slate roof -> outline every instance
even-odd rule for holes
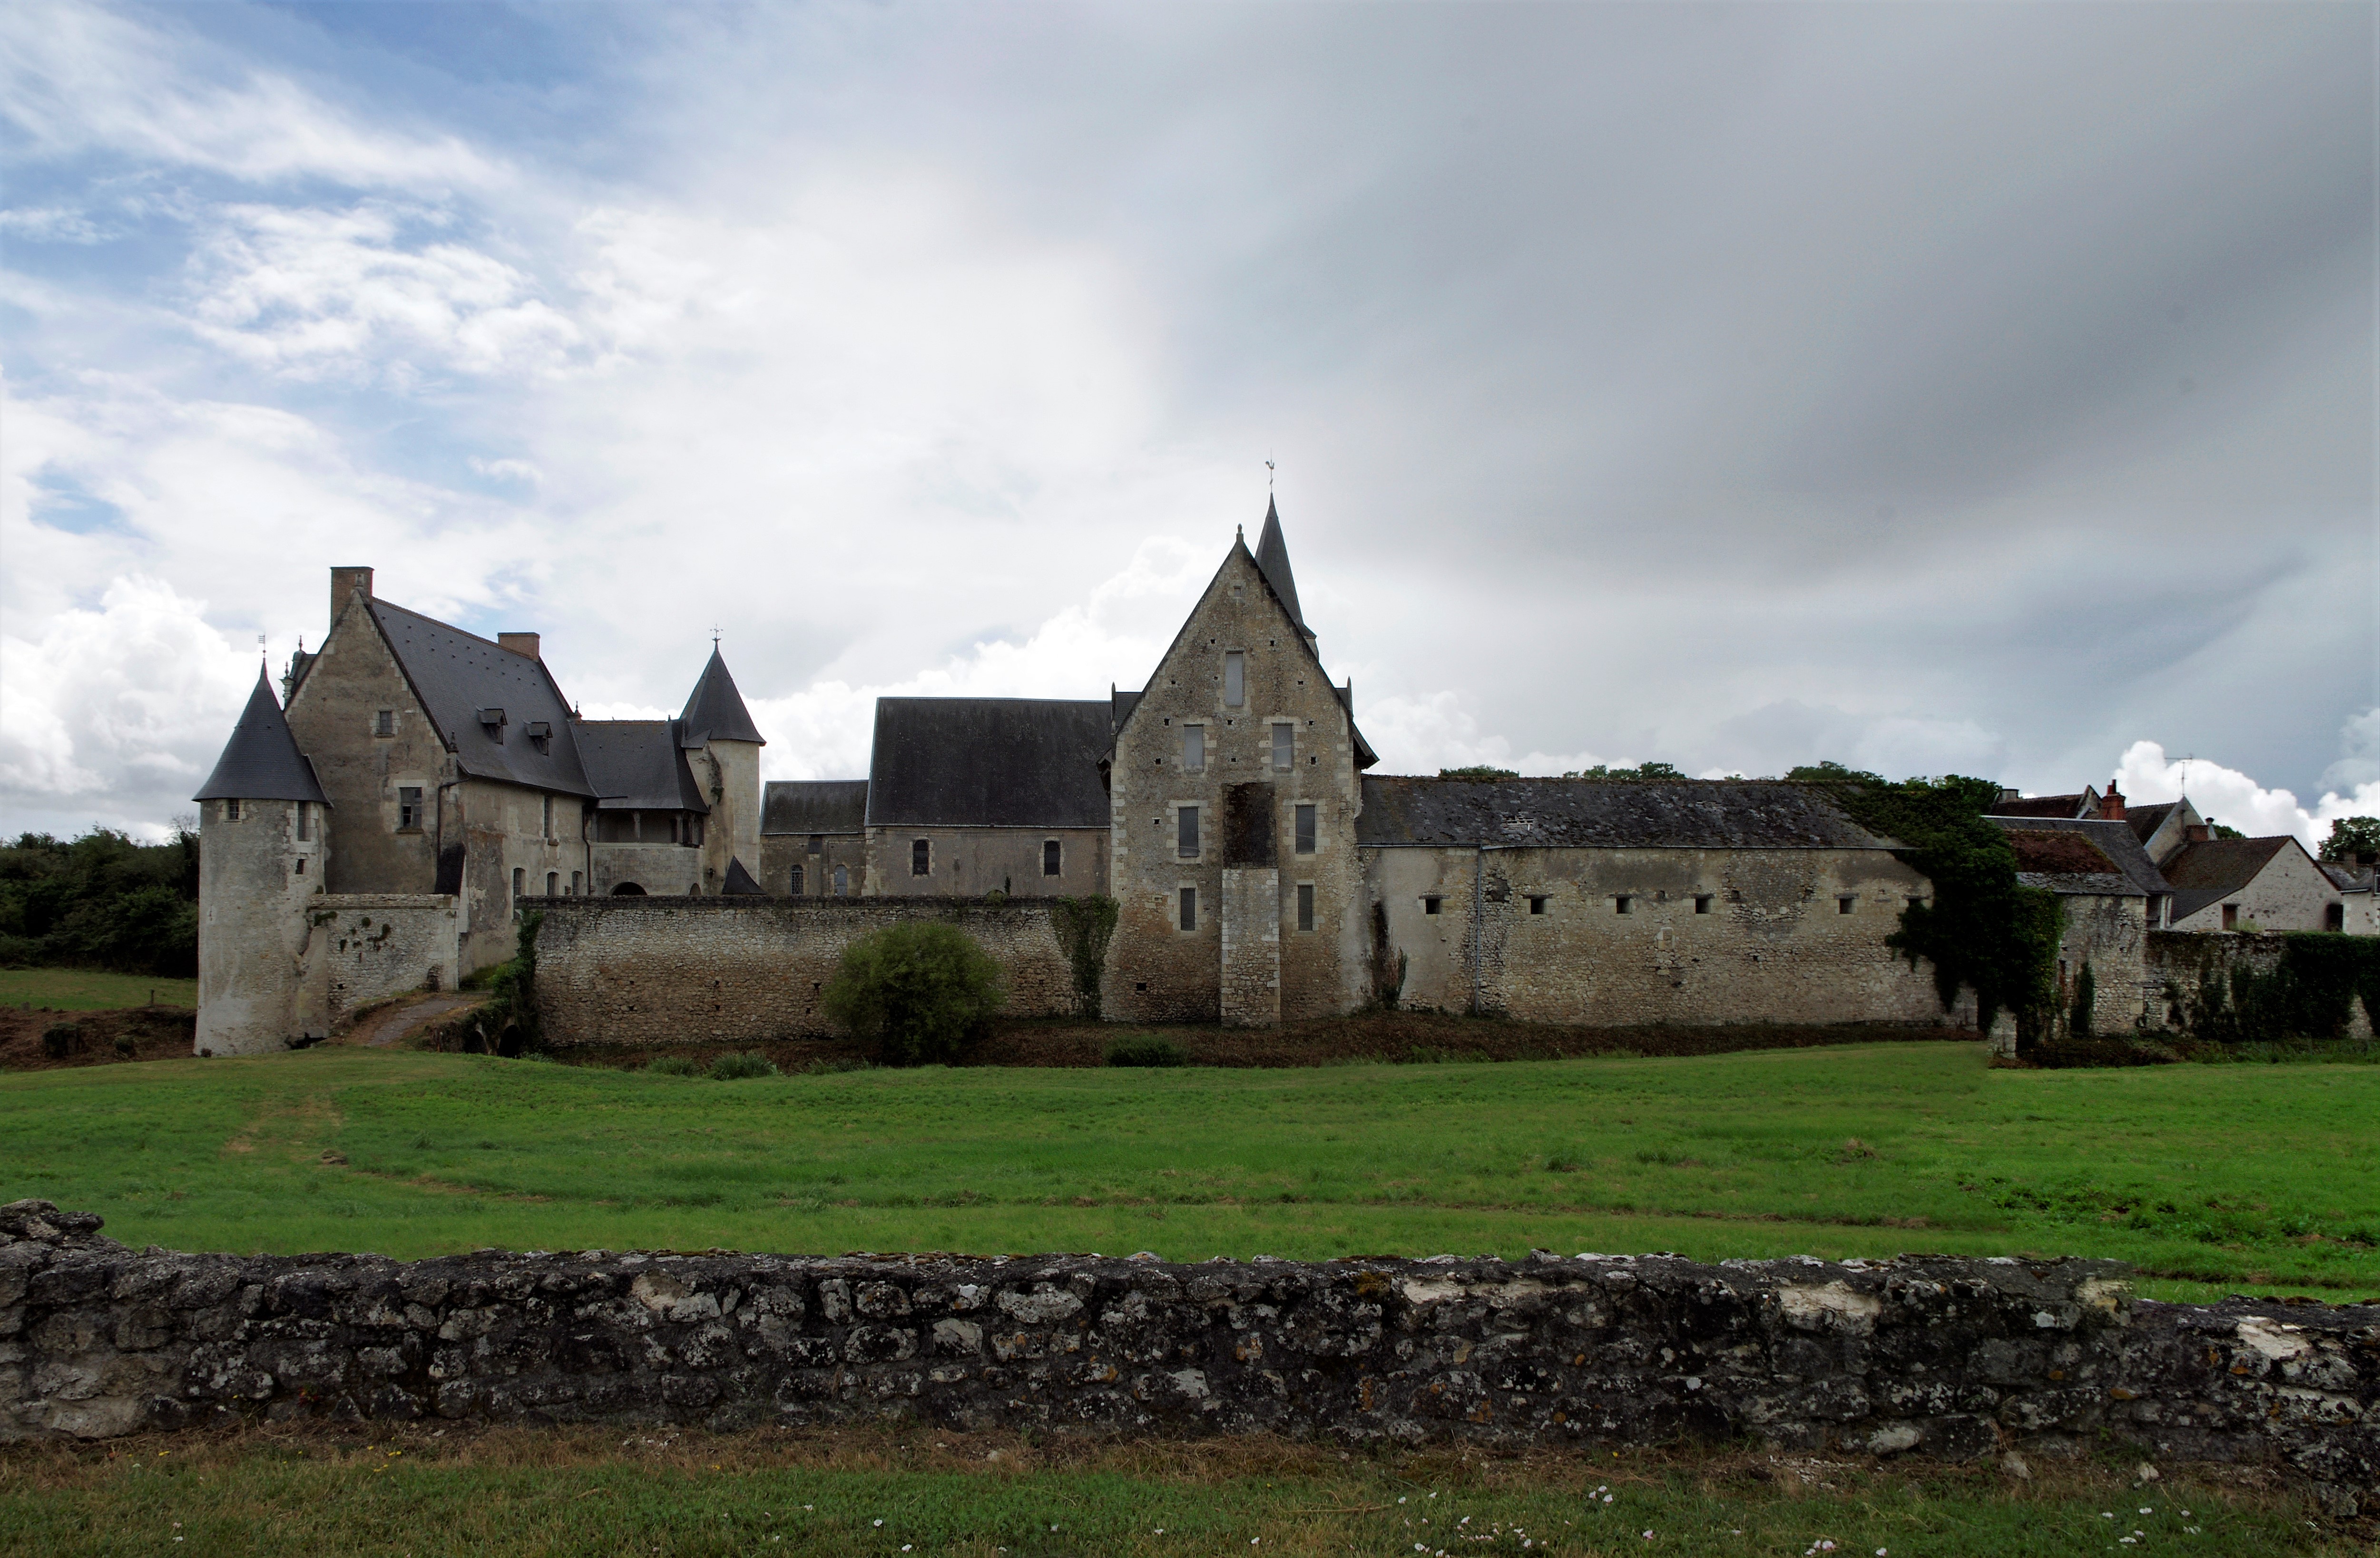
[[[507,650],[492,642],[375,598],[364,602],[412,687],[463,773],[561,792],[593,795],[572,733],[569,708],[542,661]],[[500,743],[480,720],[481,709],[502,709],[506,716]],[[542,721],[551,733],[544,741],[531,741],[527,730]]]
[[[2127,819],[2011,817],[1995,814],[1987,818],[2006,829],[2017,850],[2020,878],[2023,885],[2069,893],[2110,896],[2155,896],[2173,892],[2173,887],[2150,858]],[[2087,864],[2083,857],[2061,856],[2046,840],[2053,837],[2071,838],[2090,848],[2104,865],[2100,871],[2059,868],[2060,858],[2080,864]]]
[[[598,800],[598,811],[662,810],[707,813],[710,809],[681,750],[676,722],[668,720],[574,720],[574,731],[586,775]]]
[[[2164,873],[2175,890],[2172,918],[2177,922],[2211,903],[2245,888],[2284,848],[2295,846],[2295,840],[2286,835],[2267,838],[2210,840],[2189,845],[2168,861]]]
[[[1120,731],[1123,722],[1144,694],[1138,692],[1119,690],[1111,687],[1111,731]]]
[[[1269,496],[1268,512],[1254,556],[1257,565],[1300,630],[1313,636],[1303,616],[1282,531],[1274,501]]]
[[[2086,807],[2095,811],[2096,797],[2087,791],[2081,793],[2019,798],[2001,801],[1994,804],[1989,815],[1996,816],[2014,816],[2053,818],[2074,820],[2084,815]]]
[[[299,751],[265,672],[261,667],[258,682],[214,768],[192,800],[229,799],[285,800],[329,804],[310,764]]]
[[[750,716],[715,644],[714,650],[680,716],[682,744],[699,747],[710,741],[734,741],[766,744]]]
[[[1846,816],[1815,787],[1772,781],[1706,780],[1621,782],[1551,779],[1455,779],[1383,776],[1365,778],[1357,843],[1373,847],[1450,846],[1614,848],[1891,848],[1895,842],[1869,832]]]
[[[1108,796],[1098,766],[1111,743],[1110,701],[881,697],[878,701],[867,805],[868,826],[1108,827]]]
[[[2375,890],[2375,869],[2368,866],[2361,867],[2340,863],[2317,861],[2324,874],[2343,892],[2366,892]]]
[[[2125,820],[2138,839],[2145,843],[2181,803],[2176,802],[2127,806]]]
[[[731,857],[728,869],[721,890],[722,896],[767,896],[766,889],[760,886],[738,857]]]
[[[853,780],[771,781],[763,786],[761,836],[860,833],[865,827],[869,785],[867,779]]]

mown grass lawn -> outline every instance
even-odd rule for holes
[[[123,1009],[154,1004],[195,1008],[197,1002],[197,981],[67,969],[0,969],[0,1005],[72,1011]]]
[[[2032,1071],[1990,1070],[1974,1045],[1899,1044],[1678,1058],[1232,1070],[911,1069],[716,1081],[481,1057],[328,1048],[262,1058],[177,1061],[13,1075],[0,1081],[0,1191],[101,1213],[127,1243],[235,1250],[370,1250],[407,1258],[480,1247],[1157,1252],[1168,1258],[1667,1250],[1699,1258],[1939,1252],[2100,1255],[2134,1262],[2151,1296],[2197,1298],[2236,1289],[2307,1291],[2336,1300],[2380,1295],[2380,1069],[2363,1065]]]
[[[1005,1555],[1406,1554],[1706,1555],[1732,1558],[2038,1558],[2177,1551],[2199,1555],[2340,1554],[2367,1551],[2362,1533],[2325,1520],[2301,1495],[2239,1477],[2171,1471],[2143,1484],[2129,1462],[2041,1463],[2021,1482],[1993,1466],[1878,1466],[1749,1451],[1584,1451],[1497,1459],[1454,1449],[1376,1455],[1262,1440],[1190,1444],[1033,1443],[910,1427],[804,1437],[766,1432],[721,1438],[647,1429],[510,1431],[450,1438],[384,1428],[132,1441],[103,1450],[25,1447],[0,1456],[0,1544],[28,1554],[319,1554],[793,1553]]]

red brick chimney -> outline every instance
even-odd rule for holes
[[[2194,824],[2185,827],[2186,841],[2192,843],[2204,843],[2210,841],[2211,832],[2209,826],[2204,824]]]
[[[540,634],[533,632],[499,632],[497,641],[501,647],[533,659],[540,658]]]
[[[2125,798],[2119,789],[2117,779],[2112,779],[2103,797],[2099,813],[2101,820],[2122,821],[2126,816]]]

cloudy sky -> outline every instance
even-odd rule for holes
[[[860,774],[879,692],[1091,696],[1140,682],[1241,525],[1261,521],[1269,456],[1308,617],[1390,772],[1490,760],[1532,771],[1642,759],[1755,775],[1826,755],[1889,773],[1978,772],[2037,792],[2123,776],[2137,800],[2189,791],[2226,822],[2319,835],[2331,815],[2380,809],[2374,533],[2374,11],[2366,6],[649,5],[44,6],[1,7],[0,829],[155,827],[188,806],[256,671],[323,633],[330,564],[374,564],[382,595],[479,631],[541,629],[548,663],[589,715],[675,710],[718,632],[783,778]]]

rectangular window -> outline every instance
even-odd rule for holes
[[[382,709],[376,712],[374,734],[380,737],[392,737],[395,733],[395,711],[391,709]]]
[[[1423,900],[1424,912],[1428,915],[1439,915],[1441,911],[1441,899],[1437,896],[1426,896]]]
[[[2221,928],[2225,931],[2235,931],[2237,927],[2239,905],[2235,904],[2227,904],[2222,906],[2221,914]],[[232,803],[233,806],[237,807],[237,803]]]
[[[812,855],[820,855],[822,851],[822,835],[814,833],[808,836],[807,853]]]
[[[791,868],[789,892],[794,896],[802,896],[805,891],[805,868],[797,864]]]
[[[1316,852],[1318,806],[1313,803],[1298,803],[1294,812],[1294,853],[1310,854]]]
[[[913,841],[912,850],[911,868],[913,876],[923,876],[930,874],[930,844],[929,839],[917,839]]]
[[[1195,806],[1179,807],[1177,814],[1177,854],[1180,858],[1194,859],[1199,855],[1199,837],[1198,808]]]
[[[512,895],[516,898],[525,895],[525,868],[515,867],[512,874]]]
[[[299,842],[310,841],[312,838],[311,803],[301,802],[297,803],[296,838]]]
[[[1615,912],[1625,915],[1633,912],[1633,898],[1630,895],[1616,895],[1615,900]]]
[[[1046,876],[1059,876],[1062,873],[1062,842],[1056,839],[1044,840],[1042,851],[1042,874]]]
[[[548,872],[546,879],[546,897],[559,896],[559,877],[558,873]]]
[[[577,871],[571,872],[568,892],[569,896],[582,896],[583,885],[582,874]]]
[[[1710,914],[1715,895],[1706,894],[1698,894],[1694,897],[1694,912],[1697,914]]]
[[[1540,895],[1532,895],[1528,897],[1529,913],[1536,916],[1543,916],[1547,912],[1548,897]]]
[[[1839,914],[1849,915],[1855,912],[1856,899],[1855,895],[1841,895],[1838,897]]]
[[[848,889],[848,873],[846,867],[840,865],[833,867],[832,879],[833,896],[846,896]]]
[[[1204,726],[1187,725],[1182,731],[1182,762],[1185,771],[1202,771],[1204,764]]]
[[[1275,771],[1287,772],[1293,767],[1293,726],[1278,723],[1272,726],[1272,767]]]
[[[1315,927],[1315,889],[1313,884],[1299,884],[1297,888],[1297,928],[1304,932],[1311,932]]]
[[[1227,651],[1224,659],[1224,702],[1227,707],[1240,707],[1245,702],[1245,654],[1240,651]]]
[[[419,830],[424,826],[422,802],[422,791],[420,787],[400,787],[398,791],[398,829],[403,830]]]
[[[305,874],[307,862],[306,857],[300,856],[295,860],[295,874],[301,876]]]
[[[1184,887],[1179,889],[1179,926],[1182,931],[1189,932],[1196,930],[1196,889],[1193,887]]]
[[[551,794],[542,798],[541,819],[541,836],[550,840],[554,838],[553,809],[553,802]]]

